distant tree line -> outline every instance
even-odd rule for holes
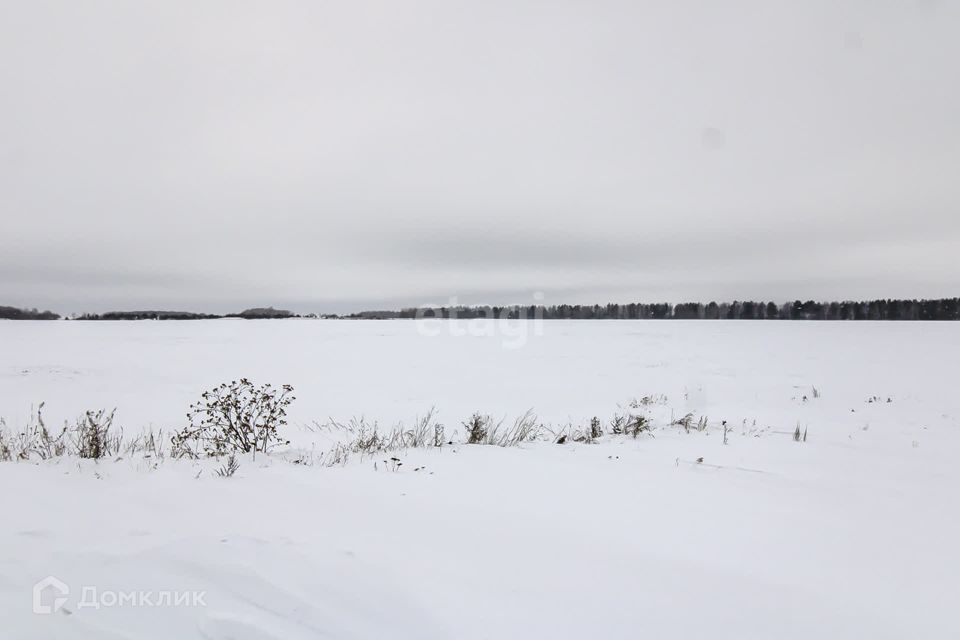
[[[0,319],[19,320],[57,320],[61,316],[50,311],[39,311],[35,308],[29,309],[23,309],[7,306],[0,306]]]
[[[414,308],[414,315],[410,315],[410,310],[405,309],[400,311],[390,310],[374,310],[357,312],[347,315],[325,314],[321,317],[325,318],[346,319],[386,319],[409,318],[416,317]]]
[[[239,313],[221,315],[176,311],[114,311],[97,314],[86,313],[76,317],[77,320],[187,320],[233,318],[254,319],[279,319],[297,317],[292,311],[276,309],[271,307],[247,309]]]
[[[893,299],[865,301],[823,302],[798,300],[779,305],[773,302],[737,301],[730,303],[641,303],[593,305],[467,306],[424,308],[405,308],[398,312],[365,312],[347,317],[362,318],[418,318],[427,317],[472,319],[493,317],[514,319],[525,318],[565,319],[709,319],[792,320],[960,320],[960,298],[927,300],[897,300]]]
[[[91,314],[87,313],[77,316],[75,320],[184,320],[207,319],[215,319],[223,316],[216,315],[177,311],[113,311],[100,314]]]
[[[697,303],[640,303],[593,305],[548,305],[468,306],[405,308],[398,311],[384,310],[359,312],[347,315],[323,314],[321,318],[367,319],[405,319],[428,317],[472,319],[476,318],[541,319],[731,319],[768,320],[960,320],[960,297],[928,300],[881,299],[868,301],[823,302],[798,300],[786,303],[745,301]],[[97,314],[87,313],[77,316],[76,320],[186,320],[228,318],[261,319],[280,319],[302,317],[290,311],[265,306],[231,314],[221,315],[176,311],[114,311]],[[48,311],[0,306],[0,319],[25,320],[55,320],[61,318],[58,314]],[[312,314],[305,317],[318,317]]]
[[[248,309],[236,314],[228,314],[224,317],[236,317],[248,319],[279,319],[300,317],[288,310],[276,309],[272,307],[256,308]]]

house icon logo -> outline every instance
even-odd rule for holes
[[[33,588],[33,613],[38,614],[50,614],[59,611],[65,604],[70,591],[68,585],[54,576],[47,576],[35,584]]]

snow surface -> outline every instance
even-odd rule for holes
[[[290,431],[299,447],[311,446],[310,422],[363,414],[384,424],[411,420],[434,406],[450,431],[475,410],[511,419],[531,407],[552,426],[609,417],[632,398],[665,393],[667,402],[649,409],[656,426],[651,436],[605,438],[598,444],[529,443],[517,448],[460,445],[401,453],[403,465],[396,473],[371,458],[332,468],[291,464],[281,456],[245,458],[235,478],[216,478],[213,462],[126,460],[0,463],[3,505],[0,533],[0,638],[199,638],[234,639],[363,638],[960,638],[955,611],[960,566],[957,451],[960,444],[960,405],[955,374],[960,354],[960,324],[934,323],[548,321],[519,341],[515,327],[457,323],[427,330],[413,322],[300,321],[101,322],[0,322],[0,413],[11,427],[26,421],[32,404],[45,400],[48,425],[90,408],[115,407],[125,429],[180,426],[187,407],[205,388],[238,376],[297,387]],[[84,585],[115,592],[204,591],[205,606],[78,607]],[[47,616],[31,612],[32,586],[50,574],[72,587],[65,609]],[[687,433],[666,423],[687,412],[710,417],[708,431]],[[806,444],[791,439],[797,423],[809,430]],[[721,420],[734,427],[723,445]]]

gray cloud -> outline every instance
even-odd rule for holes
[[[954,81],[960,8],[951,3],[805,2],[491,3],[426,2],[133,3],[105,1],[5,3],[0,13],[0,304],[47,305],[63,311],[162,306],[219,311],[256,304],[291,304],[304,311],[425,302],[450,297],[509,303],[538,290],[569,302],[644,299],[841,297],[956,295],[960,281],[960,193],[955,174],[960,162],[960,88]]]
[[[872,249],[934,247],[943,241],[955,243],[960,239],[960,229],[921,227],[906,223],[908,216],[891,220],[841,220],[815,226],[767,227],[762,220],[754,226],[734,226],[722,224],[697,229],[644,231],[625,230],[619,233],[593,228],[583,229],[575,233],[552,229],[514,231],[479,227],[471,229],[469,224],[430,230],[392,228],[389,232],[358,234],[348,246],[362,246],[362,256],[367,261],[387,265],[438,268],[464,266],[481,268],[500,267],[520,268],[609,267],[637,268],[645,265],[662,268],[674,264],[696,267],[709,267],[725,254],[723,262],[729,264],[741,259],[773,258],[777,263],[819,253],[840,254]]]

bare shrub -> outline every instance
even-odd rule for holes
[[[3,418],[0,418],[0,461],[12,461],[13,453],[10,442],[10,436],[7,429],[6,424]]]
[[[650,431],[651,427],[649,419],[644,415],[635,415],[630,417],[629,421],[624,428],[624,433],[633,437],[636,438],[642,433]]]
[[[595,416],[590,420],[589,431],[589,440],[592,441],[596,439],[601,437],[603,433],[602,427],[599,419]]]
[[[487,415],[482,415],[478,413],[474,413],[468,421],[462,423],[467,432],[467,444],[481,444],[485,442],[488,436],[492,419]]]
[[[45,424],[42,414],[44,403],[40,403],[35,413],[31,413],[30,419],[22,431],[14,435],[3,437],[4,442],[0,444],[0,459],[7,460],[27,460],[35,457],[44,460],[65,455],[68,444],[66,436],[67,432],[66,424],[57,435],[52,435]]]
[[[106,410],[88,411],[76,420],[75,425],[71,428],[65,424],[59,432],[52,433],[47,427],[42,414],[44,405],[42,402],[31,415],[27,425],[18,433],[11,435],[6,427],[6,423],[0,420],[0,460],[28,460],[33,459],[48,460],[69,454],[88,459],[98,459],[119,454],[123,438],[122,431],[113,427],[114,411],[107,412]]]
[[[231,453],[228,458],[225,464],[219,467],[214,473],[219,477],[231,477],[239,470],[240,466],[236,458],[235,454]]]
[[[693,413],[688,413],[680,419],[673,420],[670,425],[682,427],[685,431],[689,433],[690,428],[691,428],[694,416]]]
[[[614,414],[610,424],[611,432],[615,435],[622,435],[624,431],[627,421],[627,417],[621,414]]]
[[[123,439],[122,432],[113,429],[114,411],[99,410],[99,411],[87,411],[84,416],[78,419],[72,434],[74,451],[79,457],[89,459],[98,459],[119,454]]]
[[[351,419],[351,428],[355,430],[356,435],[352,449],[358,452],[370,454],[388,449],[388,442],[399,436],[392,435],[387,438],[382,437],[379,433],[377,423],[373,422],[371,426],[367,424],[364,417],[361,416],[359,420]]]
[[[190,425],[171,438],[172,454],[176,457],[218,456],[230,453],[265,453],[276,444],[290,444],[277,433],[279,428],[287,425],[287,409],[294,399],[292,385],[283,385],[279,390],[268,384],[257,387],[247,378],[222,384],[202,394],[202,400],[192,405],[187,415]]]

